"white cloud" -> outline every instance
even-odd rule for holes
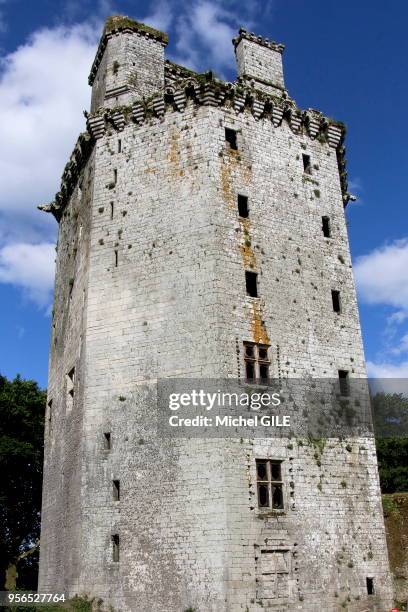
[[[12,284],[23,289],[23,295],[42,307],[47,307],[51,299],[55,251],[52,243],[57,227],[54,219],[36,209],[37,204],[50,201],[59,187],[61,174],[78,135],[85,127],[82,110],[89,106],[90,93],[87,78],[101,28],[83,24],[69,27],[46,28],[36,32],[25,43],[0,60],[0,137],[2,145],[0,149],[0,282]]]
[[[397,361],[408,352],[408,334],[400,329],[408,318],[408,239],[402,239],[374,250],[370,253],[357,259],[354,268],[358,292],[362,301],[370,305],[379,305],[394,309],[387,317],[383,334],[385,345],[382,355],[377,362],[369,361],[367,365],[369,376],[380,378],[408,378],[408,361]]]
[[[374,378],[389,378],[393,379],[402,378],[408,378],[408,361],[404,361],[398,364],[384,363],[375,363],[369,360],[366,365],[367,365],[368,376]]]
[[[7,245],[0,249],[0,282],[6,282],[23,289],[25,295],[39,306],[44,307],[48,306],[49,304],[54,282],[54,269],[55,245],[51,243],[43,243],[35,245],[20,243]]]
[[[139,20],[155,28],[164,32],[167,32],[170,27],[173,17],[173,9],[167,1],[163,0],[155,4],[153,12],[149,14],[145,17]]]
[[[232,38],[236,36],[239,26],[243,25],[249,29],[253,29],[255,15],[270,13],[272,3],[268,1],[262,3],[257,0],[250,0],[246,4],[233,0],[218,2],[207,0],[199,0],[191,5],[188,10],[184,10],[180,16],[176,18],[175,23],[176,54],[172,59],[197,71],[214,69],[224,76],[225,70],[235,69],[235,60],[232,42]]]
[[[369,304],[381,304],[391,306],[399,310],[408,310],[408,238],[407,238],[374,250],[370,254],[357,258],[354,269],[359,295],[362,300]]]
[[[87,77],[94,54],[97,37],[95,30],[85,25],[78,25],[68,28],[44,29],[33,34],[27,43],[5,57],[1,61],[0,92],[0,136],[2,144],[0,151],[0,212],[34,211],[37,204],[50,199],[59,187],[59,178],[80,131],[84,129],[83,109],[89,106],[90,89],[87,85]]]

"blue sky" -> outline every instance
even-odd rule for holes
[[[50,201],[58,189],[60,176],[77,136],[84,127],[82,110],[89,106],[87,78],[104,18],[111,13],[124,13],[169,32],[168,57],[198,70],[214,69],[218,75],[232,81],[236,75],[231,39],[240,25],[285,44],[284,64],[287,89],[301,108],[313,107],[346,123],[348,167],[351,191],[360,198],[347,212],[367,361],[371,376],[408,376],[408,242],[406,182],[408,156],[405,102],[408,98],[406,73],[408,4],[398,0],[387,4],[382,1],[273,0],[221,1],[199,0],[164,0],[160,2],[92,0],[0,0],[0,372],[10,377],[18,373],[46,385],[56,223],[50,217],[35,210],[37,204]]]

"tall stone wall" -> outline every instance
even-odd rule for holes
[[[47,434],[40,588],[95,595],[117,610],[181,612],[191,607],[200,612],[279,610],[384,610],[392,604],[374,444],[367,439],[312,441],[296,439],[170,439],[157,434],[156,382],[158,378],[244,378],[243,341],[270,344],[272,378],[336,378],[340,369],[359,379],[366,376],[339,174],[339,139],[316,138],[317,130],[303,128],[296,113],[274,122],[270,114],[228,102],[218,107],[209,94],[200,103],[189,82],[184,87],[191,95],[173,94],[178,103],[151,101],[157,112],[143,114],[140,104],[123,113],[91,117],[88,124],[97,141],[84,173],[87,188],[73,192],[60,224],[54,340],[58,342],[51,352],[49,397],[53,399],[53,428]],[[284,511],[264,513],[257,504],[255,459],[282,460]],[[77,375],[74,408],[67,412],[67,374],[74,365]],[[258,299],[246,296],[245,269],[258,272]],[[238,216],[237,194],[248,196],[249,217]],[[225,138],[225,127],[237,131],[237,150],[231,149]],[[333,312],[331,290],[341,291],[341,313]],[[112,557],[113,535],[120,535],[120,561]],[[331,238],[323,237],[322,216],[330,217]],[[366,577],[374,578],[375,595],[367,595]],[[120,501],[114,500],[113,481],[120,481]],[[79,223],[83,225],[81,247],[76,247]],[[273,586],[264,584],[266,572],[275,576]],[[303,155],[310,157],[310,167],[305,171]],[[71,273],[75,282],[69,297]],[[76,260],[69,252],[77,248]]]

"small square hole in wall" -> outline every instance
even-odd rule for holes
[[[238,148],[237,141],[237,131],[230,128],[225,128],[225,140],[229,145],[230,149],[235,150],[239,149]]]
[[[374,595],[374,579],[371,577],[366,577],[366,581],[367,593],[369,595]]]
[[[248,205],[248,197],[243,195],[239,194],[237,199],[239,216],[242,218],[248,218],[249,214]]]
[[[246,291],[248,296],[256,298],[257,296],[258,298],[257,277],[257,273],[250,271],[245,271]]]
[[[312,172],[311,160],[310,156],[306,154],[302,154],[303,165],[304,173],[310,175]]]

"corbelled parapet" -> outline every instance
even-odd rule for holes
[[[149,96],[155,91],[164,86],[164,49],[168,42],[168,36],[163,32],[125,16],[115,15],[107,19],[95,58],[91,70],[88,81],[92,88],[92,97],[91,108],[93,112],[102,106],[111,107],[116,105],[125,104],[138,97]]]
[[[250,112],[256,120],[269,119],[276,128],[286,121],[294,133],[304,133],[336,150],[344,205],[354,198],[348,192],[344,141],[345,126],[314,109],[300,110],[284,88],[281,57],[284,46],[268,39],[260,37],[241,28],[237,37],[233,41],[238,61],[238,79],[236,83],[229,83],[216,79],[211,71],[200,74],[170,61],[164,61],[163,50],[168,40],[166,34],[126,17],[114,16],[107,20],[96,57],[91,71],[90,82],[94,89],[93,98],[98,95],[102,99],[96,82],[105,76],[104,100],[102,104],[93,103],[94,110],[87,117],[87,134],[81,134],[70,160],[65,168],[60,191],[52,203],[40,207],[43,211],[52,212],[58,221],[73,190],[79,175],[89,156],[95,142],[105,134],[108,128],[120,131],[131,121],[135,126],[163,117],[166,112],[183,112],[189,100],[198,106],[228,107],[237,113]],[[124,91],[131,95],[120,95],[119,88],[115,90],[117,96],[113,105],[105,103],[110,100],[111,92],[106,86],[110,78],[109,73],[110,69],[120,71],[124,66],[114,64],[109,68],[109,61],[116,57],[120,48],[126,65],[132,64],[132,69],[135,74],[135,88],[131,90],[124,84]],[[161,56],[156,56],[157,78],[152,78],[152,68],[148,67],[149,96],[142,87],[143,71],[135,70],[134,64],[149,61],[143,50],[144,42],[154,47],[146,47],[145,52],[156,52],[160,49]],[[255,65],[273,80],[267,81],[261,79]],[[110,46],[117,43],[119,47]]]
[[[52,213],[58,222],[60,220],[64,209],[78,181],[80,175],[93,150],[95,140],[89,131],[80,134],[74,148],[69,160],[64,169],[62,177],[60,190],[56,195],[54,201],[47,204],[39,205],[37,208],[42,211]]]

